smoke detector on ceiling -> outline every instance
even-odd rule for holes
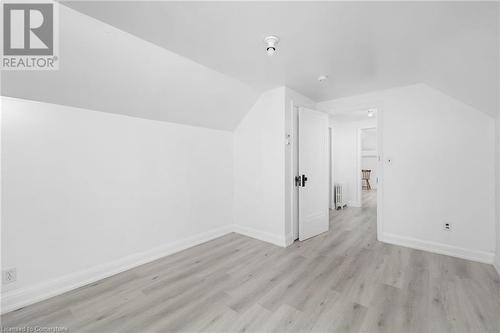
[[[321,82],[323,82],[327,80],[328,78],[328,76],[326,75],[322,75],[318,77],[318,81]]]
[[[266,51],[269,56],[273,56],[276,52],[276,47],[280,40],[279,37],[275,36],[269,36],[265,38],[264,37],[264,42],[266,45]]]

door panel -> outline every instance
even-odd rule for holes
[[[326,113],[304,108],[299,108],[299,174],[300,178],[299,195],[299,240],[304,240],[329,230],[329,177],[328,172],[329,168],[328,153],[328,116]]]

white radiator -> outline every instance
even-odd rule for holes
[[[345,207],[347,204],[345,201],[345,195],[344,193],[345,185],[341,183],[334,185],[335,204],[335,208],[338,209]]]

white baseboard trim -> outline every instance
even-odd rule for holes
[[[41,283],[30,287],[8,291],[2,294],[1,301],[1,314],[6,313],[20,308],[52,297],[108,277],[130,269],[155,260],[211,240],[232,232],[233,230],[232,225],[228,225],[217,229],[195,235],[173,243],[155,248],[151,250],[131,255],[112,262]]]
[[[235,224],[233,227],[233,231],[240,234],[276,245],[282,247],[287,247],[287,237],[284,236],[282,237],[255,229]]]
[[[293,244],[295,239],[294,238],[293,233],[289,233],[291,234],[286,235],[285,239],[286,241],[286,245],[287,247]]]
[[[434,253],[456,257],[488,264],[494,264],[494,253],[463,248],[445,244],[422,240],[410,237],[401,236],[387,233],[383,233],[380,241],[387,243],[411,248]]]

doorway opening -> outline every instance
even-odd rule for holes
[[[294,121],[294,136],[293,145],[294,159],[293,175],[295,176],[292,197],[293,216],[292,221],[293,240],[303,240],[327,231],[338,230],[348,226],[344,222],[352,217],[357,217],[361,214],[369,214],[370,227],[377,236],[381,235],[381,210],[376,208],[381,201],[381,152],[380,109],[368,108],[353,110],[351,109],[341,113],[327,114],[327,119],[315,110],[296,107]],[[308,222],[306,218],[310,219],[308,236],[300,237],[301,223]],[[318,223],[326,213],[328,222]],[[315,208],[307,211],[299,206],[306,204],[305,208]],[[318,178],[323,185],[318,187]],[[308,191],[315,194],[307,197]]]
[[[361,177],[357,177],[360,181],[358,185],[360,188],[358,192],[360,196],[358,199],[361,204],[361,207],[365,208],[372,207],[376,208],[377,204],[377,199],[378,171],[377,128],[376,126],[374,127],[364,127],[359,129],[358,138],[359,136],[358,161],[358,166]]]
[[[331,214],[331,230],[336,228],[354,230],[359,227],[360,233],[369,224],[369,229],[376,233],[378,239],[381,234],[381,212],[378,207],[381,201],[381,178],[382,174],[381,161],[381,133],[380,120],[381,114],[380,109],[371,107],[357,109],[339,110],[330,117],[332,132],[332,171],[333,183],[334,209]]]

